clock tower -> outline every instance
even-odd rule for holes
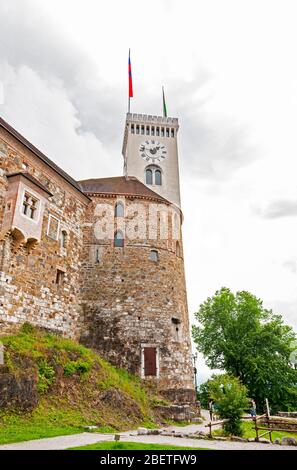
[[[177,135],[179,126],[177,118],[164,117],[141,114],[127,113],[122,153],[124,158],[124,176],[135,176],[148,187],[172,203],[180,207],[179,169],[178,163]]]

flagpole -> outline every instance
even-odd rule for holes
[[[128,82],[128,113],[130,113],[130,97],[129,86],[130,86]],[[130,80],[129,74],[130,72],[130,65],[128,65],[128,80]],[[129,49],[129,53],[128,64],[130,64],[130,47]]]
[[[130,56],[130,49],[129,47],[129,51],[128,68],[128,81],[129,79],[128,86],[128,113],[130,113],[130,103],[131,98],[133,95],[132,75],[131,63]]]

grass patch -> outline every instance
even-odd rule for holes
[[[117,442],[111,441],[113,442],[102,442],[91,445],[73,448],[68,450],[208,450],[203,448],[196,448],[183,446],[179,446],[156,444],[149,444],[129,442]]]
[[[243,423],[244,437],[249,438],[254,438],[256,437],[256,433],[254,429],[254,423],[250,422],[245,422]],[[272,434],[272,438],[273,440],[277,438],[288,437],[292,437],[296,439],[297,441],[297,433],[288,433],[284,431],[273,431]],[[262,430],[258,432],[260,433],[260,434],[266,431]],[[263,436],[266,438],[270,438],[269,437],[268,433],[267,436]]]
[[[73,434],[83,432],[81,417],[80,415],[69,411],[67,413],[67,418],[63,414],[62,409],[60,412],[55,410],[44,410],[40,405],[32,414],[2,413],[0,415],[0,444],[5,444],[30,440]]]

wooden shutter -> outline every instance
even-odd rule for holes
[[[156,357],[157,353],[155,347],[145,347],[144,350],[144,372],[145,376],[156,376],[157,374],[157,368]]]

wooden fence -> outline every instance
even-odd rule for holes
[[[269,414],[269,413],[262,414],[264,415],[254,417],[253,419],[255,426],[254,428],[256,432],[256,436],[255,440],[258,441],[262,437],[268,434],[269,434],[269,438],[271,443],[272,441],[272,432],[277,431],[291,433],[296,433],[296,430],[292,429],[282,429],[270,426],[276,424],[280,425],[279,420],[274,420]],[[261,434],[259,434],[259,430],[264,430],[265,432]],[[265,424],[261,423],[261,420],[265,418]],[[260,426],[258,426],[258,421],[259,421]]]
[[[276,431],[292,433],[296,433],[296,430],[292,429],[280,429],[269,426],[275,424],[279,424],[279,421],[273,419],[268,412],[264,414],[259,416],[251,417],[242,417],[241,420],[244,421],[249,420],[254,422],[254,427],[256,434],[255,441],[259,441],[261,437],[263,437],[269,433],[269,439],[272,444],[272,432]],[[204,426],[209,428],[209,432],[208,434],[211,439],[212,437],[212,429],[217,426],[222,425],[230,420],[227,419],[217,421],[211,421]],[[263,431],[261,430],[266,431],[259,435],[259,431]],[[260,422],[265,418],[265,423]]]

